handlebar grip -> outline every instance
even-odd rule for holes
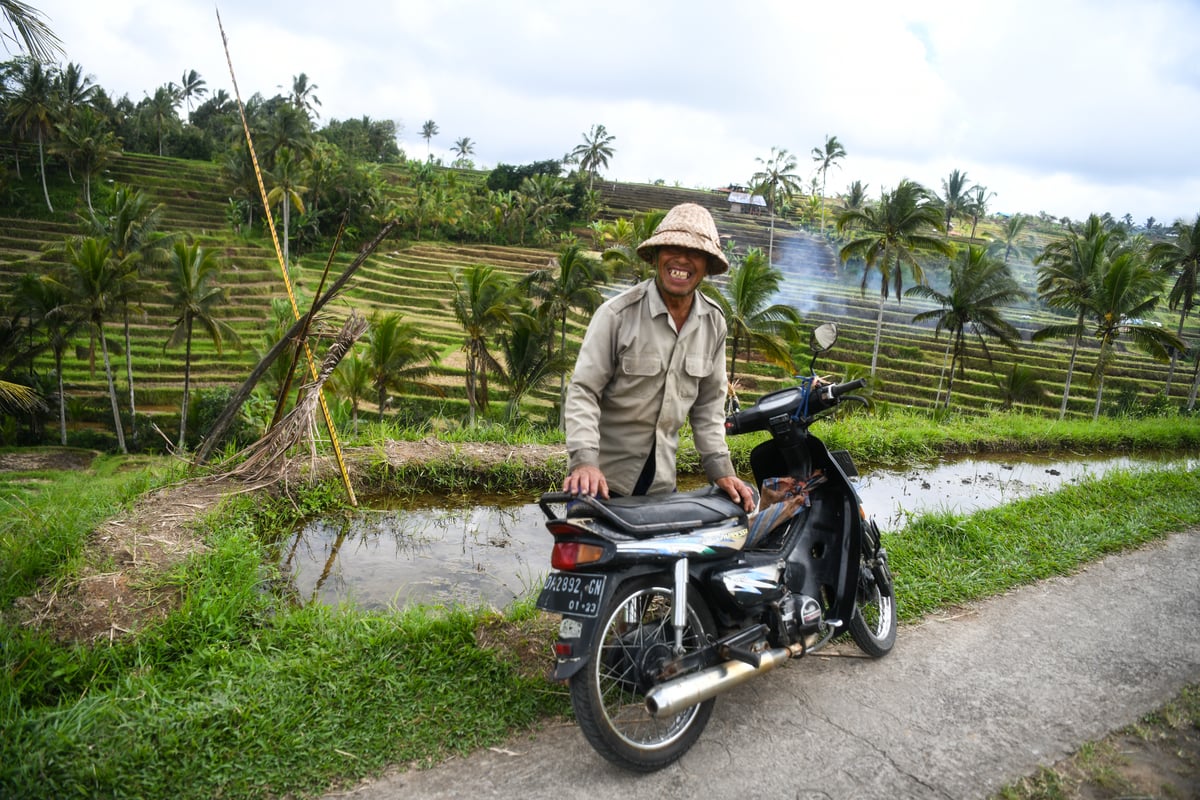
[[[836,398],[846,393],[866,386],[868,381],[864,378],[860,378],[855,380],[829,386],[827,390],[827,395],[831,398]]]

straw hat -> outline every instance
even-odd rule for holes
[[[714,221],[708,210],[698,204],[684,203],[670,209],[658,226],[652,236],[641,243],[637,249],[638,256],[649,263],[654,264],[657,248],[661,246],[677,246],[702,251],[708,255],[708,275],[718,275],[728,271],[729,264],[721,249],[718,232]]]

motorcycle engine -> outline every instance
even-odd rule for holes
[[[819,630],[823,624],[823,615],[820,605],[816,599],[806,595],[788,593],[780,600],[780,611],[781,619],[790,639],[794,641]]]

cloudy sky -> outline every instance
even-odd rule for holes
[[[1168,222],[1200,214],[1200,0],[1007,0],[1000,2],[854,0],[832,3],[797,0],[610,0],[604,3],[500,0],[103,0],[31,0],[63,41],[69,60],[79,63],[111,94],[137,100],[195,68],[211,89],[233,89],[216,18],[219,11],[241,95],[285,93],[301,71],[316,85],[322,121],[366,116],[397,121],[402,149],[423,158],[422,123],[437,122],[433,153],[447,156],[457,138],[471,137],[478,167],[562,157],[598,122],[616,137],[606,177],[708,188],[747,181],[774,146],[795,153],[804,179],[814,176],[811,151],[834,134],[848,154],[827,176],[830,195],[861,179],[872,197],[906,177],[938,190],[954,168],[993,193],[990,210],[1085,218],[1091,212]]]

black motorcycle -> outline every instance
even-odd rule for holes
[[[681,757],[699,738],[713,710],[717,695],[789,660],[816,651],[846,631],[866,654],[880,658],[890,651],[897,635],[894,590],[878,527],[865,510],[850,479],[858,474],[848,452],[831,451],[808,429],[849,398],[867,402],[851,392],[866,385],[864,380],[820,386],[812,369],[818,355],[828,351],[837,339],[836,325],[825,324],[813,331],[811,375],[793,387],[770,393],[748,408],[732,412],[725,424],[730,436],[768,430],[771,436],[751,451],[751,469],[766,503],[751,517],[716,486],[663,496],[599,499],[562,493],[543,494],[539,502],[553,536],[552,567],[538,599],[537,607],[562,615],[553,678],[568,681],[574,714],[587,740],[601,755],[624,768],[648,773]]]

